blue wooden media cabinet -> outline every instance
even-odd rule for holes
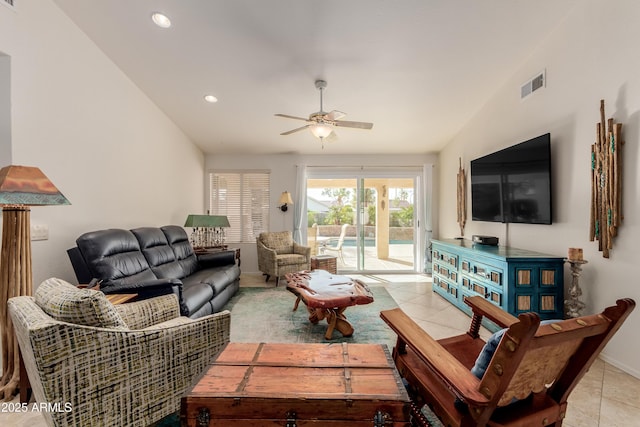
[[[471,311],[464,301],[464,297],[469,296],[480,295],[513,315],[532,311],[538,313],[541,319],[564,319],[564,276],[563,272],[564,258],[511,247],[474,244],[469,240],[443,239],[432,241],[433,290],[469,315]],[[490,321],[484,325],[494,331],[498,328]]]

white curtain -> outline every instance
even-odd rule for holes
[[[306,203],[307,199],[306,195],[307,191],[307,165],[297,165],[297,176],[295,197],[294,204],[294,223],[293,238],[296,243],[303,244],[306,240],[306,222],[307,224],[306,214],[307,208]]]
[[[423,217],[424,223],[424,272],[427,273],[432,273],[431,242],[433,232],[432,227],[432,183],[433,165],[429,164],[424,164],[423,171],[424,203],[424,219]]]

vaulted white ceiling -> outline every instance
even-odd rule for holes
[[[560,24],[577,0],[214,0],[53,0],[205,153],[301,153],[306,154],[421,153],[438,151],[445,146],[549,33]],[[374,122],[373,130],[337,128],[338,141],[322,146],[307,130],[283,137],[279,134],[305,123],[273,116],[276,112],[305,117],[319,110],[319,94],[313,83],[319,78],[329,82],[324,94],[324,111],[339,110],[347,113],[345,120]],[[158,11],[167,15],[174,25],[164,30],[152,24],[151,13]],[[213,105],[202,100],[205,94],[213,94],[220,100]]]

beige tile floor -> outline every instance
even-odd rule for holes
[[[640,380],[631,376],[603,361],[598,359],[570,397],[567,415],[564,425],[568,427],[630,427],[640,426]],[[410,274],[399,274],[395,275],[373,275],[355,276],[369,283],[383,284],[402,309],[406,311],[419,325],[437,339],[465,332],[469,324],[469,317],[431,291],[431,280],[429,276]],[[15,427],[42,427],[46,425],[42,416],[36,413],[21,414],[0,412],[0,426]],[[264,286],[263,278],[259,275],[242,275],[241,286]],[[486,338],[490,333],[484,329],[481,334]],[[272,280],[265,286],[274,286]]]

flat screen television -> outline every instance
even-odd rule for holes
[[[472,220],[513,223],[552,224],[550,133],[532,139],[471,161],[471,190]]]

